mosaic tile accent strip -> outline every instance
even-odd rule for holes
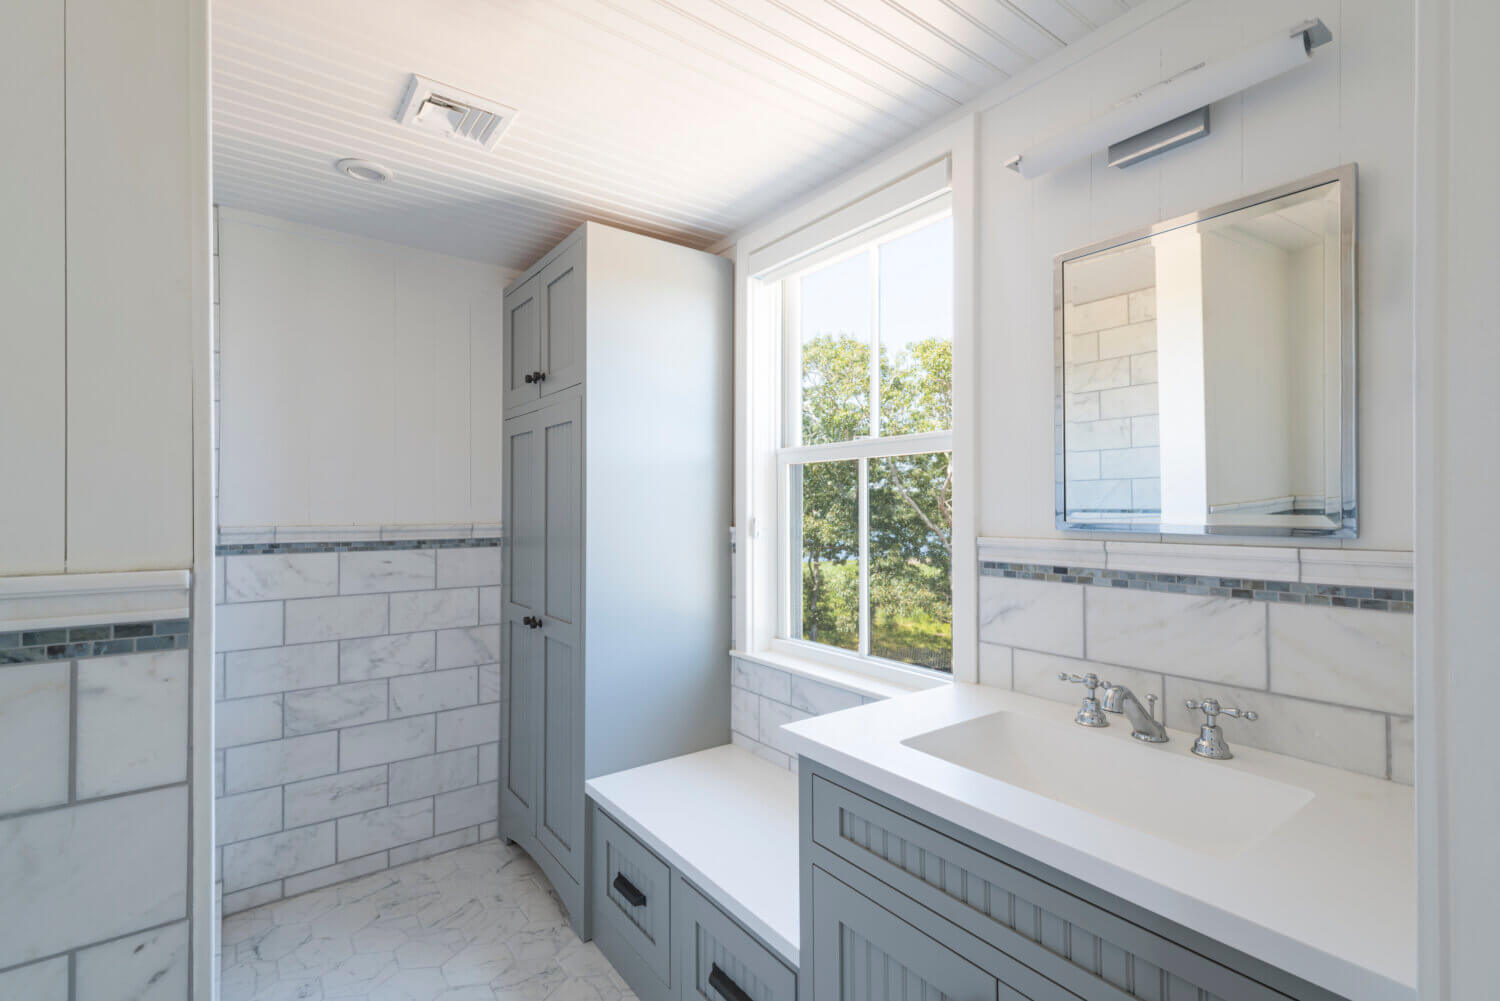
[[[1238,598],[1259,601],[1412,613],[1414,606],[1414,590],[1383,588],[1137,571],[1126,571],[1068,566],[981,561],[980,575],[1171,593]]]
[[[175,649],[188,649],[190,645],[190,623],[187,618],[154,621],[27,630],[0,633],[0,665],[80,659]]]
[[[502,545],[502,537],[450,538],[426,539],[327,541],[243,543],[217,545],[215,551],[216,556],[258,555],[337,552],[359,552],[404,550],[496,547]]]

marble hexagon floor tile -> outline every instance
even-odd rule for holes
[[[221,1001],[637,1001],[634,995],[594,944],[581,942],[568,925],[563,910],[535,865],[518,849],[493,840],[232,915],[222,925]]]

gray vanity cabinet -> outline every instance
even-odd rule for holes
[[[572,234],[506,290],[502,513],[506,540],[502,578],[501,644],[503,674],[500,833],[525,849],[553,884],[580,936],[590,934],[584,893],[590,861],[585,779],[728,742],[728,566],[731,306],[730,263],[722,258],[590,223]]]
[[[873,903],[821,869],[811,869],[811,915],[814,956],[813,997],[824,1001],[1027,1001],[1023,996],[895,915]]]
[[[889,979],[894,963],[904,984],[919,980],[924,997],[962,1000],[970,996],[1044,1001],[1339,1001],[1333,994],[964,830],[803,758],[800,769],[802,846],[803,982],[815,985],[811,1001],[886,1001],[893,989],[865,971],[878,968]]]

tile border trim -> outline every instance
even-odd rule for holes
[[[357,539],[340,541],[276,541],[218,544],[215,549],[215,556],[232,556],[343,552],[364,552],[405,550],[500,547],[503,543],[502,536],[466,538]]]
[[[502,525],[497,522],[471,523],[433,523],[223,526],[218,529],[216,544],[221,545],[240,545],[274,543],[365,542],[414,540],[457,540],[503,537]]]
[[[0,633],[184,619],[190,615],[190,570],[160,570],[92,573],[67,573],[0,578]]]
[[[980,576],[998,577],[1143,590],[1158,592],[1235,598],[1259,601],[1406,613],[1413,613],[1414,591],[1408,588],[1392,588],[1144,571],[1113,570],[1080,566],[981,561]]]
[[[139,621],[19,630],[0,632],[0,666],[73,660],[190,648],[191,626],[188,617],[148,621]]]

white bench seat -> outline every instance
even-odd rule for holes
[[[758,937],[795,971],[800,961],[798,786],[796,776],[738,747],[726,745],[588,780],[587,795],[627,831],[687,879],[734,920]]]

